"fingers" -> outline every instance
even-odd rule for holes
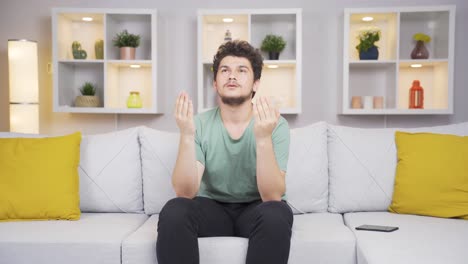
[[[269,98],[261,96],[259,96],[255,102],[253,106],[254,110],[254,115],[256,110],[257,111],[258,117],[259,120],[278,119],[279,117],[279,111],[277,107],[273,104]]]
[[[181,115],[183,116],[187,116],[188,108],[188,96],[184,91],[183,98],[182,107],[181,111]]]
[[[252,109],[253,107],[254,117],[255,123],[258,123],[260,120],[260,114],[258,113],[257,102],[256,100],[255,103],[254,102]]]
[[[174,109],[174,114],[176,117],[193,116],[193,104],[187,93],[183,90],[178,96],[176,100],[176,103]]]
[[[189,118],[193,118],[193,104],[191,99],[189,99],[188,106],[188,116]]]

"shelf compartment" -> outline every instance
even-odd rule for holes
[[[381,31],[381,36],[379,41],[375,43],[378,46],[379,54],[378,60],[395,60],[397,57],[396,51],[397,43],[397,30],[398,14],[393,12],[389,13],[359,13],[350,15],[349,34],[349,61],[355,61],[359,60],[359,53],[356,47],[359,43],[359,32],[362,28],[372,26],[378,27]],[[368,22],[362,21],[362,17],[372,17],[375,19]]]
[[[203,92],[203,104],[200,108],[199,106],[200,111],[205,111],[212,108],[216,107],[218,104],[217,94],[213,87],[213,83],[214,79],[212,67],[213,67],[213,63],[204,63],[203,66],[203,83],[202,85],[203,89],[202,94]]]
[[[82,50],[85,50],[87,54],[86,60],[91,60],[96,58],[94,45],[97,40],[104,40],[104,17],[102,14],[88,13],[62,13],[57,16],[58,23],[57,24],[57,36],[58,60],[73,59],[72,48],[72,43],[76,41],[80,42]],[[89,17],[94,20],[88,22],[81,19],[84,17]]]
[[[58,62],[58,82],[59,84],[58,107],[73,107],[76,96],[81,96],[80,89],[85,82],[92,82],[96,87],[96,94],[100,99],[100,105],[103,105],[104,93],[104,82],[103,78],[104,68],[104,64],[99,62],[73,61],[68,62]]]
[[[249,29],[248,25],[249,21],[249,15],[231,14],[217,14],[215,15],[203,15],[202,20],[201,32],[202,40],[201,38],[202,56],[202,61],[212,61],[213,57],[216,53],[218,48],[224,41],[225,34],[228,29],[231,33],[232,40],[238,39],[243,40],[250,41],[249,34]],[[234,20],[231,22],[224,22],[223,19],[225,18],[230,18]]]
[[[153,89],[152,68],[151,63],[139,61],[133,62],[111,62],[106,65],[106,97],[105,104],[106,108],[117,109],[125,109],[125,112],[130,111],[141,112],[142,110],[128,108],[126,103],[131,91],[139,91],[143,106],[141,109],[146,109],[142,112],[154,109],[155,96],[153,93]],[[140,68],[132,68],[131,65],[140,65]]]
[[[106,33],[108,41],[104,43],[107,56],[107,59],[112,60],[116,60],[120,59],[120,49],[114,46],[112,42],[116,35],[126,29],[130,34],[140,35],[140,45],[136,48],[135,55],[136,60],[152,60],[152,29],[151,14],[106,14]]]
[[[296,60],[297,53],[296,50],[296,33],[297,29],[296,22],[296,14],[251,14],[251,45],[260,49],[262,42],[266,35],[271,34],[282,36],[286,43],[285,49],[280,54],[280,58],[283,60]],[[268,53],[262,51],[263,58],[268,58]]]
[[[262,73],[260,84],[256,96],[262,96],[273,97],[280,109],[281,113],[299,113],[299,98],[297,88],[296,64],[292,62],[272,61],[266,61]],[[272,66],[277,66],[277,68],[269,68]]]
[[[374,63],[370,62],[368,63],[353,63],[349,65],[349,94],[347,100],[347,107],[344,109],[351,109],[351,100],[352,96],[384,96],[384,108],[396,108],[396,93],[395,89],[396,85],[396,63]]]
[[[410,59],[412,50],[414,49],[416,43],[413,39],[413,35],[420,32],[428,35],[431,37],[431,41],[425,44],[425,45],[429,52],[429,59],[447,59],[449,52],[449,24],[450,20],[449,11],[434,11],[432,12],[402,12],[400,16],[400,59]]]
[[[448,61],[445,60],[433,61],[418,60],[417,62],[423,66],[419,68],[413,68],[409,66],[415,62],[411,61],[401,62],[399,65],[398,92],[398,109],[408,109],[409,101],[409,89],[411,88],[413,80],[419,80],[424,90],[424,109],[441,110],[449,110],[449,78]],[[415,109],[410,109],[408,110],[412,111]]]

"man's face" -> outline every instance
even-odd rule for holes
[[[257,90],[258,81],[254,81],[254,73],[250,61],[247,59],[242,57],[226,56],[221,60],[214,83],[214,87],[224,103],[228,105],[239,105],[252,98],[252,92]]]

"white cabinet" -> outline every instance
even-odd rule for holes
[[[276,98],[280,105],[280,112],[286,114],[297,114],[301,112],[301,101],[302,47],[302,9],[287,9],[209,10],[198,10],[198,112],[202,112],[217,106],[217,96],[213,88],[213,57],[216,53],[217,49],[224,41],[226,31],[231,32],[232,39],[239,39],[249,41],[254,47],[259,48],[265,36],[269,34],[280,35],[286,42],[286,46],[280,55],[279,60],[268,60],[268,54],[261,52],[265,58],[258,95],[271,96]]]
[[[454,47],[455,6],[431,6],[429,7],[372,8],[360,8],[344,9],[343,86],[341,114],[386,114],[453,114],[453,81]],[[380,40],[375,43],[379,48],[379,56],[377,60],[360,60],[356,47],[359,43],[358,36],[360,30],[369,26],[378,27],[381,32]],[[424,43],[429,53],[428,59],[412,59],[411,55],[416,43],[412,36],[417,33],[423,33],[431,37],[431,41]],[[424,109],[409,109],[410,89],[414,80],[419,80],[424,90]],[[383,108],[373,106],[373,98],[383,98]],[[352,104],[353,98],[362,102],[362,108]],[[373,21],[364,21],[366,17],[372,17]]]
[[[54,89],[53,104],[55,112],[92,113],[160,113],[161,109],[157,86],[157,37],[156,33],[157,11],[153,9],[99,9],[77,8],[54,8],[52,12],[53,62],[53,81]],[[115,47],[112,41],[116,35],[124,30],[140,36],[140,45],[136,49],[135,60],[121,60],[119,48]],[[76,107],[74,103],[76,96],[81,95],[79,89],[86,82],[90,82],[96,85],[96,94],[100,99],[100,107]],[[142,102],[142,108],[128,108],[126,103],[131,90],[139,92]],[[78,41],[87,54],[86,59],[73,59],[72,46],[73,41]],[[96,40],[103,40],[103,57],[97,59],[95,49]]]

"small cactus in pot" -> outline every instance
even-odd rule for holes
[[[81,49],[81,43],[77,41],[73,41],[72,46],[72,50],[73,58],[76,59],[86,59],[87,55],[86,51]]]

